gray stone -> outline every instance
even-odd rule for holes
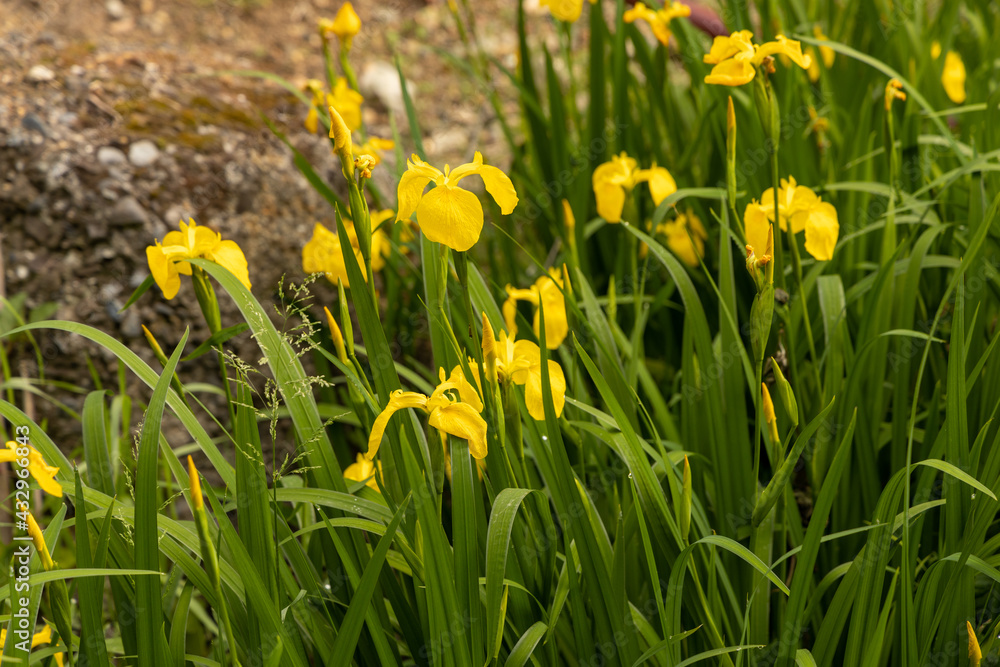
[[[124,338],[137,338],[142,334],[140,321],[138,312],[136,308],[131,308],[125,313],[120,322],[120,330]]]
[[[127,162],[127,158],[123,152],[116,148],[108,146],[102,146],[97,153],[97,159],[99,163],[106,167],[114,167],[123,165]]]
[[[145,224],[147,220],[147,214],[145,210],[135,197],[128,195],[118,200],[110,210],[108,214],[108,220],[111,224],[117,225]]]
[[[132,144],[129,149],[128,159],[134,166],[142,168],[152,165],[159,158],[159,150],[155,144],[149,140],[141,140]]]

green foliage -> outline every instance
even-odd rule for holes
[[[464,254],[384,225],[393,249],[377,275],[368,249],[344,253],[343,349],[300,290],[283,291],[278,320],[229,270],[204,259],[189,260],[233,301],[242,316],[204,341],[182,340],[159,373],[121,342],[84,324],[45,320],[51,310],[25,314],[20,294],[0,309],[0,349],[5,381],[0,413],[12,427],[29,426],[33,446],[55,467],[74,515],[52,501],[35,509],[60,568],[46,573],[33,558],[28,614],[45,616],[42,592],[65,582],[74,601],[72,637],[54,631],[54,641],[80,664],[407,665],[887,665],[964,664],[967,620],[990,657],[998,654],[999,613],[1000,359],[997,354],[1000,229],[996,12],[986,2],[830,4],[780,0],[722,5],[728,28],[760,26],[758,44],[783,31],[816,51],[818,79],[780,61],[757,102],[751,90],[704,84],[709,39],[684,18],[672,20],[670,46],[654,40],[641,22],[624,22],[625,3],[585,6],[576,24],[538,24],[518,2],[518,71],[510,71],[481,51],[470,3],[451,4],[468,58],[463,68],[502,109],[494,79],[513,85],[521,115],[502,119],[520,204],[510,217],[488,208],[482,244]],[[13,345],[47,329],[86,337],[150,389],[150,398],[96,388],[83,401],[82,454],[71,461],[18,406],[7,357]],[[550,268],[564,271],[558,289],[570,334],[556,349],[538,349],[541,415],[520,382],[491,382],[481,317],[511,338],[504,285],[525,289]],[[835,206],[841,229],[831,261],[814,260],[795,235],[775,229],[773,261],[747,266],[744,208],[776,182],[790,174]],[[360,459],[377,418],[401,389],[433,396],[439,373],[457,369],[477,390],[489,453],[480,463],[466,440],[428,426],[420,409],[402,409],[390,420],[374,466]],[[593,170],[623,150],[643,167],[666,166],[680,189],[657,203],[642,183],[630,191],[619,226],[597,216]],[[248,333],[259,346],[263,377],[251,362],[223,356],[228,412],[211,416],[184,377],[183,364]],[[341,247],[351,247],[346,215],[362,228],[382,194],[352,179],[348,196],[290,144],[297,167],[331,205]],[[537,324],[516,309],[517,341],[543,341],[562,316],[552,302],[539,298]],[[968,71],[964,104],[950,103],[940,80],[946,52],[958,51]],[[181,457],[194,454],[208,501],[193,520],[178,497],[195,502]],[[403,83],[412,147],[423,157],[421,105]],[[0,571],[0,621],[12,628],[12,582]],[[765,139],[776,131],[756,116],[768,104],[778,106],[780,149]],[[727,165],[727,96],[735,108],[735,165]],[[177,418],[189,442],[169,440],[161,425],[165,411]],[[908,99],[883,105],[888,78],[897,77]],[[761,396],[762,381],[776,398],[773,437]],[[550,358],[565,376],[566,406],[559,411],[559,378]],[[683,212],[689,222],[680,237],[667,231]],[[148,280],[131,300],[159,297]],[[133,444],[132,402],[143,417]],[[834,49],[833,65],[822,63],[819,46]]]

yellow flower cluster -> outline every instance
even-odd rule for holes
[[[626,198],[638,183],[647,182],[655,205],[659,205],[662,200],[677,191],[676,182],[668,170],[653,163],[649,169],[638,169],[636,160],[622,152],[611,160],[598,166],[592,176],[592,184],[596,200],[598,214],[609,223],[617,223],[621,221]]]
[[[707,238],[707,233],[699,217],[689,208],[685,213],[681,213],[673,220],[661,223],[655,228],[655,233],[666,236],[668,248],[691,268],[697,267],[704,254],[704,245]]]
[[[535,306],[533,328],[536,336],[540,335],[540,304],[544,309],[546,321],[546,348],[557,349],[568,333],[568,326],[562,279],[558,271],[551,268],[549,274],[541,276],[530,289],[516,289],[509,285],[505,287],[508,297],[503,306],[504,321],[512,336],[517,334],[516,317],[517,300],[527,301]]]
[[[313,235],[303,248],[302,257],[303,272],[310,274],[323,272],[329,281],[336,284],[338,280],[342,281],[345,287],[350,287],[342,246],[338,234],[330,230],[320,223],[314,225]],[[387,234],[380,229],[380,224],[393,217],[393,211],[388,209],[371,214],[372,233],[371,250],[372,271],[376,272],[382,269],[391,251],[391,245]],[[353,222],[346,218],[342,221],[347,227],[347,234],[351,242],[352,249],[360,267],[364,265],[356,231]]]
[[[838,239],[839,227],[837,212],[833,205],[823,201],[810,188],[798,185],[793,177],[781,181],[777,202],[781,230],[786,230],[789,223],[794,234],[805,231],[805,248],[816,260],[825,261],[831,259]],[[745,208],[744,219],[747,244],[758,252],[765,247],[768,231],[775,218],[775,199],[773,187],[763,193],[760,202],[754,200]]]
[[[800,42],[788,39],[783,35],[777,35],[776,40],[759,45],[753,43],[753,33],[748,30],[733,32],[729,37],[719,36],[715,38],[709,53],[704,56],[703,61],[714,66],[710,74],[705,77],[705,83],[732,86],[740,86],[750,82],[756,77],[757,67],[761,65],[767,57],[778,55],[786,56],[802,69],[808,70],[812,63],[812,58],[802,53]]]
[[[655,10],[648,7],[642,2],[638,2],[623,14],[624,23],[632,23],[638,19],[648,23],[658,41],[664,45],[668,44],[671,36],[670,23],[673,19],[690,16],[692,10],[686,5],[675,1],[661,9]]]
[[[173,231],[166,234],[161,245],[157,240],[154,245],[146,247],[147,260],[153,278],[168,300],[175,298],[180,286],[180,275],[192,275],[192,269],[187,260],[201,258],[214,262],[225,268],[237,278],[249,290],[251,286],[249,278],[247,261],[241,249],[233,240],[222,240],[221,235],[204,226],[199,226],[193,219],[189,219],[189,224],[179,223],[180,231]]]
[[[397,194],[398,204],[397,221],[408,220],[414,212],[423,232],[429,240],[443,244],[457,251],[467,251],[478,241],[484,222],[482,206],[476,195],[458,186],[463,178],[473,175],[481,176],[488,192],[500,207],[502,214],[509,215],[518,203],[518,198],[510,178],[499,169],[484,163],[481,153],[476,150],[473,162],[461,165],[453,170],[446,164],[443,172],[413,155],[398,185]],[[424,190],[432,182],[436,187],[425,194]]]
[[[52,628],[47,625],[41,632],[35,633],[32,637],[30,647],[33,649],[39,645],[52,643]],[[63,667],[65,652],[59,652],[54,655],[56,663],[58,667]],[[7,628],[0,628],[0,651],[6,643]]]

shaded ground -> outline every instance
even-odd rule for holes
[[[0,253],[7,297],[26,291],[29,308],[52,302],[58,319],[82,322],[114,335],[158,368],[141,334],[144,324],[170,349],[190,324],[195,345],[206,338],[188,280],[172,302],[152,291],[123,315],[117,312],[147,274],[144,247],[189,216],[239,242],[248,257],[255,294],[266,304],[281,276],[301,279],[301,250],[316,220],[330,222],[329,210],[292,165],[290,153],[262,123],[261,113],[274,121],[333,184],[335,165],[325,138],[308,134],[301,126],[306,110],[294,97],[274,84],[237,76],[217,76],[218,70],[249,69],[270,71],[298,82],[324,72],[316,21],[335,12],[340,2],[273,0],[263,5],[183,0],[4,0],[0,23]],[[503,164],[507,158],[492,110],[474,85],[434,49],[464,56],[447,5],[414,0],[362,1],[355,4],[364,24],[352,57],[366,100],[364,111],[369,132],[391,137],[388,111],[400,104],[391,53],[398,49],[420,113],[426,150],[434,161],[465,162],[478,147],[490,162]],[[93,389],[84,361],[89,353],[105,384],[116,384],[114,358],[79,338],[48,334],[40,339],[48,377]],[[516,38],[510,2],[475,3],[483,45],[509,67],[515,65]],[[42,403],[39,416],[51,416],[50,430],[67,452],[79,444],[79,425]],[[204,360],[187,364],[181,372],[184,379],[214,381],[217,371]],[[14,350],[15,366],[35,376],[34,357],[21,347]],[[233,347],[247,360],[257,359],[255,344],[246,337]],[[232,307],[223,298],[224,321],[235,323]],[[332,299],[332,290],[318,285],[319,299]],[[398,114],[401,133],[408,134],[404,114]]]

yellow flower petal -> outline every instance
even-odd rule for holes
[[[598,214],[609,223],[620,223],[626,196],[625,189],[621,186],[609,181],[604,181],[594,184],[594,189]]]
[[[163,293],[165,298],[169,300],[173,299],[179,290],[180,280],[175,262],[167,257],[159,243],[153,246],[147,246],[146,251],[148,265],[154,280]]]
[[[413,155],[407,164],[407,171],[403,173],[397,189],[398,212],[395,220],[400,221],[408,220],[415,211],[426,187],[432,180],[443,179],[443,173]]]
[[[568,334],[568,324],[564,296],[561,290],[562,281],[557,272],[553,270],[551,274],[540,278],[535,284],[534,288],[537,292],[544,307],[546,330],[546,338],[545,342],[548,349],[555,349],[559,347]],[[533,326],[536,336],[540,336],[540,317],[541,309],[536,309],[534,317]]]
[[[750,82],[754,79],[756,71],[752,64],[747,60],[729,59],[714,66],[710,74],[705,77],[704,82],[710,84],[732,86],[740,86]]]
[[[529,414],[535,419],[540,421],[545,419],[544,406],[544,397],[542,385],[541,368],[540,363],[525,375],[525,401]],[[566,386],[563,371],[558,363],[550,359],[548,362],[549,380],[554,409],[556,417],[560,417],[564,407]]]
[[[351,464],[344,469],[343,473],[343,477],[348,480],[359,482],[366,481],[368,487],[378,492],[381,492],[378,485],[376,473],[376,468],[381,474],[381,462],[372,462],[365,458],[365,456],[359,453],[356,458],[356,462]]]
[[[643,181],[649,182],[648,183],[654,203],[658,205],[667,197],[677,191],[677,186],[675,180],[667,169],[654,164],[650,169],[637,171],[635,177],[636,182]]]
[[[387,405],[374,421],[369,439],[367,453],[363,456],[370,462],[376,455],[389,420],[395,412],[407,408],[421,408],[427,405],[427,399],[425,395],[414,392],[405,392],[401,390],[396,390],[391,395]]]
[[[442,185],[435,188],[422,197],[417,207],[417,216],[424,234],[429,240],[443,244],[457,251],[467,251],[478,241],[484,223],[483,210],[478,198],[473,193],[454,186]]]
[[[941,80],[947,95],[952,102],[956,104],[962,104],[966,99],[965,83],[966,77],[966,70],[963,62],[959,54],[954,51],[949,51],[945,57],[945,63]]]
[[[759,257],[763,256],[765,251],[768,229],[770,226],[767,213],[764,208],[756,200],[752,200],[746,207],[744,214],[744,223],[746,239],[746,244],[750,246],[754,249],[755,254]]]
[[[805,228],[805,248],[816,260],[827,261],[832,258],[839,234],[839,224],[836,209],[832,204],[825,202],[820,202],[811,209]]]
[[[244,254],[237,243],[231,240],[226,240],[221,242],[205,255],[208,259],[227,269],[231,273],[249,290],[251,286],[248,274],[248,264]]]
[[[431,414],[427,423],[432,427],[468,441],[470,453],[475,459],[484,459],[487,454],[487,423],[473,407],[465,403],[451,403],[451,404],[436,408]]]
[[[570,23],[577,21],[582,13],[582,0],[539,0],[539,6],[548,8],[553,17],[559,20]]]
[[[732,33],[729,37],[721,36],[715,36],[710,52],[703,57],[704,62],[710,64],[719,64],[728,59],[738,56],[742,59],[750,59],[754,54],[754,49],[752,41],[753,35],[751,31],[745,30]]]
[[[800,42],[788,39],[783,35],[777,35],[775,41],[765,43],[757,47],[751,62],[755,65],[760,65],[766,56],[781,55],[786,56],[803,69],[809,69],[812,61],[810,57],[802,53]]]
[[[334,107],[343,119],[348,129],[352,132],[360,128],[362,123],[361,108],[364,98],[360,93],[350,88],[348,81],[345,77],[338,77],[331,93],[327,98],[328,105]]]
[[[475,151],[473,162],[462,165],[451,171],[446,179],[446,183],[456,184],[462,179],[470,175],[479,175],[483,180],[487,191],[499,205],[503,214],[508,215],[512,212],[518,201],[517,194],[509,177],[501,170],[496,167],[484,164],[483,158],[480,152]]]

